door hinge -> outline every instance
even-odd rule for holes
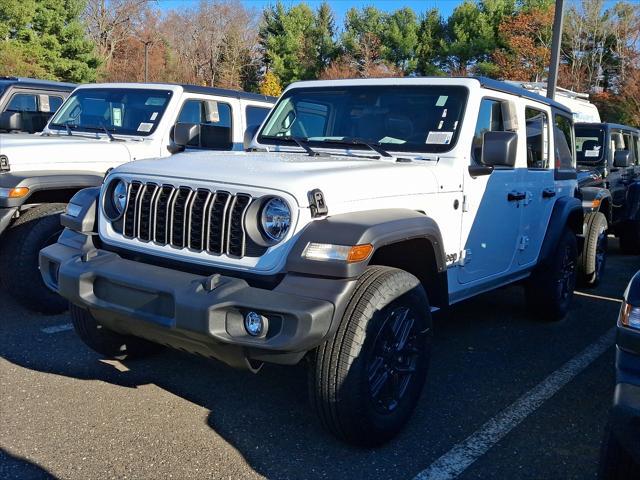
[[[470,262],[472,258],[472,253],[471,249],[465,249],[461,251],[459,265],[463,266]]]
[[[462,204],[462,212],[468,212],[468,203],[467,196],[465,195],[463,195]]]
[[[323,193],[320,189],[314,189],[308,193],[309,205],[311,212],[311,217],[314,218],[328,214],[328,208],[325,201]]]
[[[524,235],[520,237],[519,244],[519,250],[522,251],[526,249],[528,247],[529,243],[529,237]]]

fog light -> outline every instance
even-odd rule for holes
[[[261,336],[265,327],[265,318],[261,315],[255,312],[251,311],[246,314],[244,319],[244,323],[245,329],[249,335],[254,336]]]

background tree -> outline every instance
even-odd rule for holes
[[[445,27],[441,16],[438,10],[434,8],[425,13],[420,20],[418,32],[418,40],[416,48],[416,63],[417,71],[423,75],[435,75],[442,74],[442,70],[439,67],[439,62],[442,55],[440,41],[443,37]]]
[[[65,80],[76,82],[95,81],[99,59],[94,53],[94,44],[87,38],[85,28],[79,19],[85,3],[80,0],[1,0],[0,5],[0,75],[9,75],[24,74],[43,78]]]

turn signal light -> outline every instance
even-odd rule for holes
[[[316,243],[310,242],[306,246],[302,256],[308,259],[319,261],[341,261],[349,263],[354,263],[366,260],[371,254],[373,250],[373,245],[369,244],[365,244],[352,246],[339,245]]]
[[[373,250],[373,245],[369,244],[365,244],[363,245],[358,245],[351,247],[347,259],[347,263],[353,263],[363,261],[369,257]]]
[[[22,198],[29,194],[29,188],[25,187],[16,187],[14,188],[0,188],[0,197],[9,198]]]

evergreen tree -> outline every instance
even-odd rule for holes
[[[418,73],[422,75],[435,75],[442,74],[439,64],[442,53],[440,41],[444,34],[445,26],[438,10],[434,8],[425,13],[421,19],[418,32],[418,44],[416,50],[416,61]]]
[[[84,0],[1,0],[0,5],[0,75],[11,75],[22,74],[44,78],[81,82],[89,82],[95,80],[99,61],[94,52],[94,45],[87,39],[84,27],[80,20],[80,16],[84,7]]]

